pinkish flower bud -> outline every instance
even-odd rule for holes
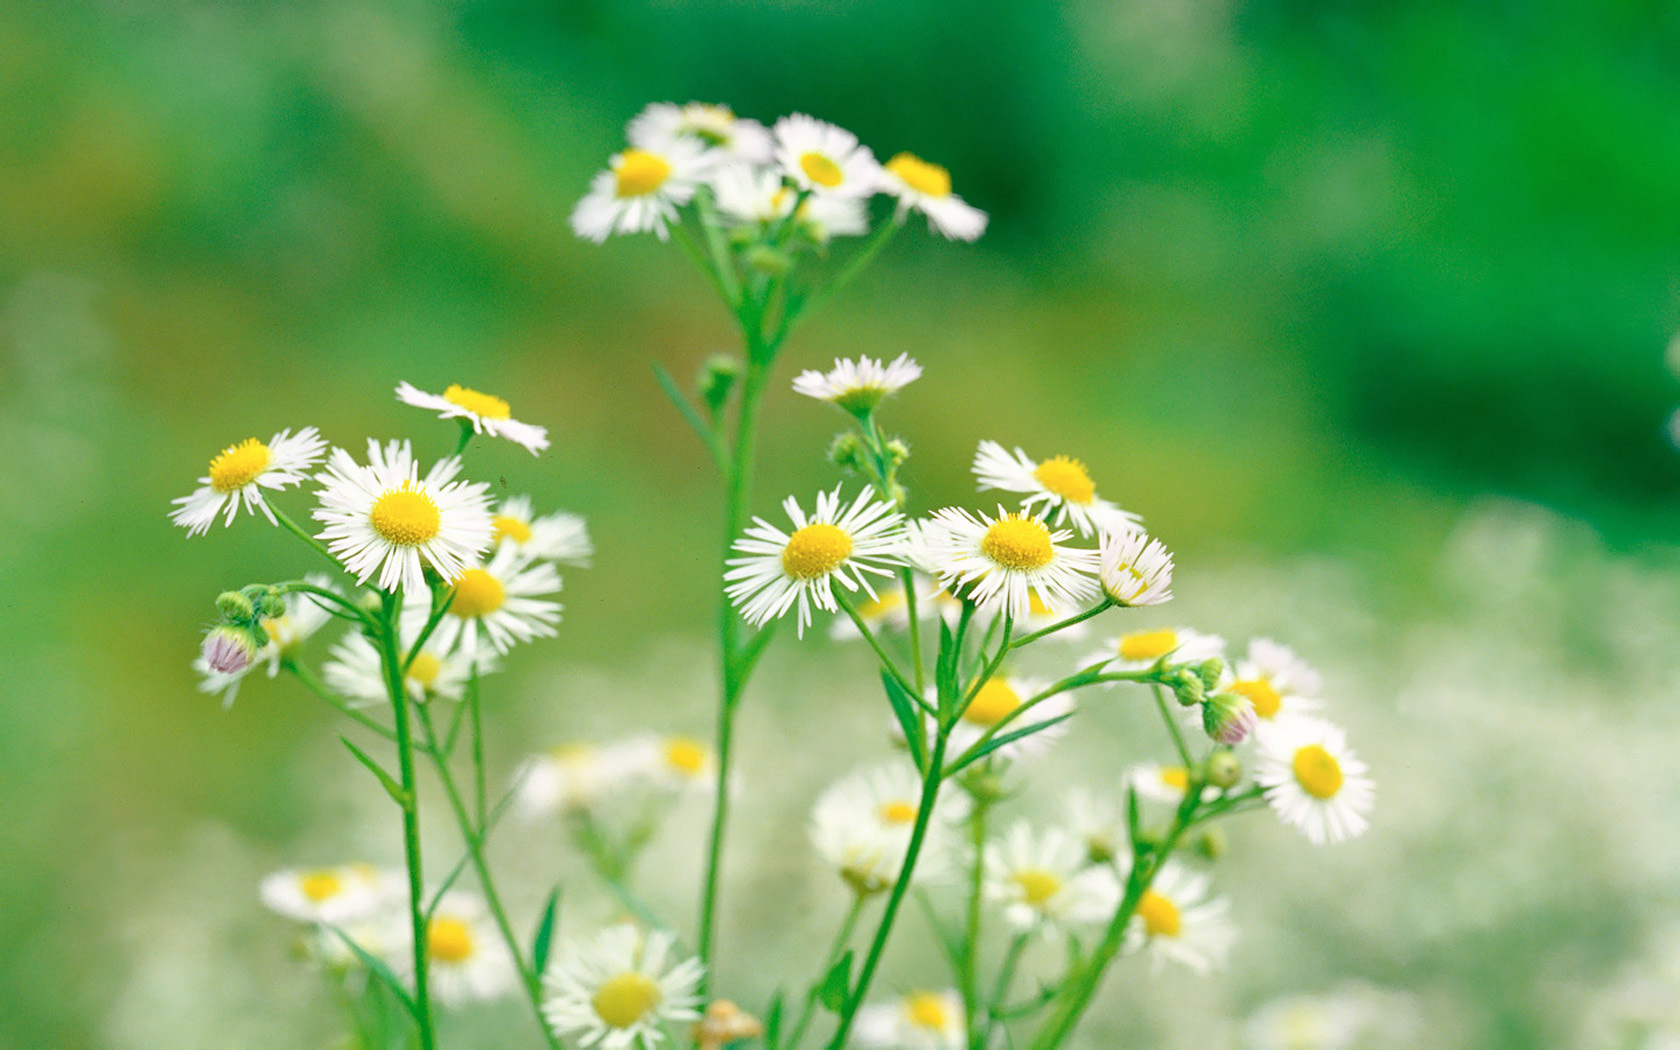
[[[221,625],[211,629],[206,635],[202,647],[202,655],[209,669],[222,674],[238,674],[247,670],[254,661],[258,648],[248,632],[242,629],[226,625]]]
[[[1219,692],[1208,696],[1203,707],[1203,726],[1209,737],[1223,745],[1234,746],[1242,742],[1256,728],[1257,718],[1252,703],[1247,697],[1227,692]]]

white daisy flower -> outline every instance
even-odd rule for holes
[[[713,153],[693,139],[681,137],[671,139],[662,150],[634,146],[610,157],[609,169],[594,177],[588,194],[580,200],[569,219],[576,235],[599,244],[612,234],[652,232],[661,240],[668,238],[668,224],[677,221],[677,208],[688,203],[714,163]]]
[[[1017,821],[1002,839],[987,843],[984,850],[985,898],[1003,907],[1006,921],[1017,931],[1050,930],[1069,925],[1099,923],[1111,918],[1120,901],[1120,887],[1110,866],[1088,867],[1086,846],[1062,829],[1051,826],[1036,836],[1028,821]]]
[[[890,159],[884,166],[882,179],[883,187],[898,198],[901,211],[918,210],[926,216],[930,227],[949,239],[974,242],[984,231],[987,224],[986,213],[968,204],[952,192],[950,173],[944,167],[924,160],[908,152],[901,152]]]
[[[583,743],[569,743],[528,757],[514,772],[515,809],[525,819],[536,820],[558,813],[562,814],[586,810],[600,803],[610,789],[623,779],[617,763],[603,761],[602,749]]]
[[[788,216],[798,196],[775,170],[755,168],[745,165],[727,165],[714,172],[711,182],[721,215],[737,224],[749,226],[777,224]],[[817,244],[825,244],[834,236],[857,236],[868,232],[868,210],[862,198],[825,195],[811,195],[801,204],[795,220],[795,228]]]
[[[1120,801],[1107,792],[1098,792],[1083,786],[1076,786],[1069,791],[1065,800],[1066,823],[1069,833],[1084,846],[1088,864],[1105,864],[1129,850],[1130,838],[1125,816]]]
[[[915,768],[899,760],[855,771],[824,790],[813,807],[809,829],[811,841],[818,854],[839,873],[842,879],[860,894],[878,893],[892,886],[901,870],[922,797],[922,781]],[[968,816],[969,800],[961,792],[947,791],[937,797],[914,878],[919,882],[936,881],[949,870],[952,846],[950,829]]]
[[[864,1005],[857,1013],[852,1035],[855,1045],[876,1050],[963,1050],[967,1045],[965,1009],[960,994],[951,989],[910,991],[894,1002]]]
[[[396,397],[405,404],[438,412],[441,419],[459,418],[470,424],[475,433],[505,438],[526,448],[534,455],[549,447],[546,428],[512,419],[510,404],[501,398],[455,384],[449,385],[442,395],[422,391],[403,380],[396,389]]]
[[[1020,516],[1000,509],[996,519],[949,507],[936,512],[923,533],[942,583],[954,593],[967,595],[983,612],[999,611],[1022,623],[1031,613],[1030,595],[1036,592],[1047,608],[1073,609],[1097,590],[1092,575],[1098,568],[1098,552],[1059,546],[1072,535],[1066,530],[1052,531],[1041,518]]]
[[[811,621],[811,604],[832,612],[839,609],[832,589],[835,582],[854,592],[860,589],[872,599],[877,595],[866,573],[890,578],[892,566],[901,563],[902,517],[889,505],[874,498],[869,489],[863,490],[849,507],[843,508],[838,488],[831,493],[818,493],[814,512],[808,519],[793,496],[787,498],[782,507],[796,527],[791,536],[758,517],[732,549],[745,556],[728,560],[727,594],[745,619],[756,626],[785,614],[797,602],[799,635]]]
[[[524,558],[545,560],[582,567],[588,567],[594,551],[584,518],[575,514],[559,512],[535,518],[531,497],[522,495],[508,498],[494,512],[492,523],[494,544],[516,547]]]
[[[1323,994],[1296,995],[1268,1002],[1248,1017],[1242,1028],[1242,1050],[1352,1050],[1356,1047],[1395,1047],[1416,1045],[1421,1022],[1418,1004],[1411,994],[1388,991],[1360,981],[1348,981]],[[1641,1046],[1648,1050],[1669,1050],[1680,1045],[1680,1026],[1675,1027],[1675,1036],[1664,1042],[1664,1033],[1653,1033]]]
[[[266,876],[260,884],[260,895],[264,905],[278,914],[300,922],[344,925],[376,916],[394,902],[406,901],[406,881],[400,873],[379,869],[367,864],[356,863],[332,867],[309,869],[286,869]]]
[[[406,692],[417,703],[434,696],[457,702],[463,697],[475,663],[481,676],[499,669],[494,657],[469,650],[453,650],[439,637],[441,626],[427,640],[408,667],[405,677]],[[379,648],[359,630],[351,630],[331,649],[321,671],[326,685],[357,707],[388,702],[389,696]],[[399,616],[398,633],[399,653],[407,654],[429,618],[429,605],[422,594],[415,600],[406,602]]]
[[[1123,533],[1139,530],[1141,518],[1096,495],[1096,488],[1083,462],[1061,455],[1039,462],[1033,461],[1018,447],[1012,455],[996,442],[983,439],[979,444],[972,468],[981,490],[994,489],[1027,495],[1021,504],[1025,511],[1032,512],[1041,505],[1054,524],[1071,524],[1082,537],[1098,533]]]
[[[457,580],[490,546],[492,531],[485,484],[454,481],[461,465],[458,458],[441,459],[421,480],[408,441],[394,441],[382,447],[373,439],[368,440],[368,466],[358,465],[344,449],[333,449],[325,469],[317,477],[323,486],[318,495],[322,505],[312,515],[327,526],[318,536],[364,586],[377,573],[379,589],[417,594],[427,590],[422,570],[427,563],[448,583]]]
[[[1160,542],[1141,531],[1106,533],[1101,537],[1099,575],[1104,593],[1111,599],[1122,606],[1134,607],[1160,604],[1172,599],[1171,585],[1174,567],[1172,555]]]
[[[760,122],[736,116],[728,106],[691,102],[681,106],[669,103],[654,103],[647,106],[627,126],[627,138],[631,145],[658,155],[668,153],[676,140],[689,140],[732,160],[752,164],[767,164],[771,159],[773,148],[769,132]]]
[[[266,501],[264,489],[279,491],[302,482],[319,459],[325,444],[314,427],[305,427],[294,436],[288,429],[278,433],[265,444],[254,437],[230,446],[211,459],[207,475],[199,479],[202,487],[171,502],[178,508],[170,513],[172,523],[187,528],[190,536],[206,533],[218,515],[225,509],[224,526],[230,526],[241,506],[251,513],[261,511],[273,525],[279,523]]]
[[[958,756],[978,742],[984,734],[1009,718],[996,735],[1003,735],[1050,722],[1072,712],[1076,706],[1071,693],[1059,693],[1036,704],[1023,715],[1011,717],[1025,702],[1044,690],[1048,683],[1039,679],[996,676],[988,680],[979,690],[951,731],[948,751]],[[987,756],[1011,761],[1041,754],[1068,731],[1066,720],[1010,742]]]
[[[634,780],[668,793],[708,792],[715,786],[717,772],[715,756],[709,746],[696,738],[678,735],[662,736],[645,733],[607,747],[608,765],[627,780]]]
[[[543,982],[548,994],[542,1010],[551,1028],[558,1036],[576,1036],[580,1046],[619,1050],[636,1045],[649,1048],[663,1039],[662,1027],[671,1022],[699,1019],[697,988],[704,969],[694,957],[670,966],[668,960],[676,935],[666,931],[646,933],[627,923],[607,928],[586,943],[572,942],[559,952]]]
[[[201,677],[198,686],[199,691],[208,694],[220,694],[223,708],[230,708],[245,677],[255,665],[255,662],[247,663],[243,668],[231,671],[218,671],[211,666],[209,656],[201,654],[192,664],[192,668]]]
[[[1182,802],[1189,785],[1189,771],[1183,766],[1152,763],[1142,763],[1127,769],[1123,779],[1141,798],[1175,807]],[[1204,798],[1219,794],[1216,789],[1204,789]],[[1200,728],[1199,706],[1194,710],[1197,720],[1196,726]]]
[[[776,141],[775,160],[783,174],[800,189],[818,195],[833,195],[845,197],[869,197],[880,189],[881,167],[871,151],[860,144],[853,133],[803,114],[795,114],[780,118],[772,130]]]
[[[438,645],[445,650],[459,649],[473,655],[489,650],[502,655],[516,644],[555,635],[562,609],[561,604],[538,596],[557,592],[563,583],[552,562],[526,560],[517,546],[506,544],[499,546],[487,564],[465,570],[454,583],[450,605],[437,630]]]
[[[872,631],[879,633],[884,630],[905,630],[909,625],[909,605],[904,587],[900,585],[879,590],[876,598],[860,602],[854,607],[859,616]],[[915,591],[917,620],[927,621],[939,614],[941,604],[939,597],[943,593],[935,582],[919,573],[912,575]],[[833,620],[830,630],[831,637],[837,640],[852,640],[861,637],[861,631],[849,616]],[[942,595],[947,602],[951,601],[948,595]]]
[[[1300,828],[1314,844],[1336,842],[1362,834],[1368,826],[1368,815],[1374,803],[1374,784],[1366,774],[1367,766],[1347,747],[1344,730],[1326,721],[1312,716],[1295,715],[1262,722],[1257,733],[1258,749],[1255,778],[1280,820]]]
[[[426,952],[429,990],[433,998],[449,1007],[495,1000],[518,989],[519,973],[481,897],[461,891],[450,891],[444,894],[426,928]],[[395,917],[391,933],[391,950],[386,960],[396,974],[413,984],[412,928],[407,913]]]
[[[1246,659],[1237,662],[1232,679],[1220,688],[1248,697],[1258,718],[1269,721],[1283,715],[1299,714],[1320,707],[1318,699],[1323,684],[1319,674],[1288,647],[1263,638],[1250,640]]]
[[[1187,628],[1168,627],[1128,633],[1106,641],[1103,648],[1087,657],[1085,664],[1108,660],[1107,671],[1143,671],[1170,657],[1171,664],[1190,664],[1224,656],[1225,640],[1217,635],[1204,634]]]
[[[1169,960],[1186,966],[1201,975],[1224,965],[1236,932],[1228,917],[1231,902],[1226,897],[1208,900],[1209,877],[1195,872],[1175,860],[1166,860],[1139,901],[1126,930],[1125,951],[1147,951],[1157,972]]]
[[[814,398],[831,402],[848,412],[860,416],[867,415],[887,396],[896,392],[922,375],[921,367],[905,353],[889,364],[864,356],[857,359],[836,359],[833,369],[826,373],[808,369],[794,379],[792,386],[795,392]]]

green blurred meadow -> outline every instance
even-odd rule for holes
[[[1220,1046],[1260,1002],[1358,977],[1414,996],[1432,1047],[1645,1046],[1601,1016],[1633,974],[1680,995],[1679,932],[1680,463],[1664,429],[1680,388],[1663,360],[1680,308],[1680,5],[1632,0],[1527,3],[877,2],[25,2],[0,3],[0,588],[8,687],[0,715],[0,1048],[328,1046],[334,1018],[254,893],[263,872],[306,858],[398,854],[393,821],[335,742],[332,713],[290,682],[249,682],[230,712],[197,690],[190,664],[219,589],[296,575],[309,553],[256,518],[190,541],[165,515],[225,444],[312,423],[336,444],[411,435],[424,456],[445,452],[453,432],[391,398],[398,380],[499,391],[555,441],[540,460],[509,444],[474,443],[473,472],[588,517],[599,550],[592,570],[568,572],[562,635],[512,659],[490,745],[500,771],[537,746],[651,726],[704,734],[718,496],[707,460],[652,381],[655,360],[682,378],[732,341],[728,317],[678,251],[645,235],[594,246],[572,237],[565,218],[645,102],[702,99],[762,120],[805,111],[853,130],[882,157],[906,148],[941,164],[993,224],[973,247],[910,232],[794,338],[785,376],[843,355],[911,353],[927,373],[892,405],[920,507],[976,503],[967,467],[980,438],[1076,457],[1178,555],[1178,619],[1240,639],[1269,633],[1321,666],[1380,791],[1374,830],[1358,843],[1318,850],[1262,818],[1239,827],[1219,879],[1245,935],[1225,976],[1116,977],[1089,1046]],[[750,1004],[807,957],[787,949],[789,921],[814,952],[836,917],[804,854],[803,810],[820,785],[883,749],[867,658],[819,633],[778,643],[744,715],[744,798],[725,928],[726,977]],[[754,509],[834,483],[821,454],[837,419],[777,384]],[[1104,712],[1044,774],[1053,784],[1118,773],[1126,718]],[[554,870],[583,874],[554,848],[501,847],[537,902]],[[648,868],[698,866],[699,808]],[[692,922],[689,881],[648,888],[680,923]],[[900,971],[931,956],[905,927]]]

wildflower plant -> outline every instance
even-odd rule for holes
[[[277,494],[302,482],[324,454],[312,428],[227,447],[173,517],[194,536],[242,504],[298,536],[341,573],[244,587],[221,595],[199,659],[206,689],[228,696],[258,663],[293,675],[385,746],[383,759],[345,737],[344,744],[397,804],[405,843],[402,873],[349,865],[282,870],[261,887],[270,908],[309,927],[313,955],[346,989],[362,1045],[437,1044],[437,1010],[519,993],[546,1046],[828,1047],[1065,1047],[1115,961],[1131,955],[1205,974],[1223,965],[1235,936],[1232,900],[1216,893],[1217,821],[1269,808],[1317,845],[1362,834],[1374,800],[1370,778],[1340,728],[1325,719],[1320,676],[1288,647],[1259,638],[1235,661],[1222,638],[1163,620],[1153,607],[1171,600],[1175,559],[1135,513],[1102,496],[1085,461],[1063,453],[1041,460],[985,437],[972,463],[981,506],[917,508],[905,475],[910,446],[885,428],[889,405],[923,376],[911,358],[842,360],[791,379],[794,391],[835,407],[842,426],[826,457],[839,475],[781,501],[781,516],[754,516],[753,484],[761,402],[797,323],[842,290],[918,212],[934,233],[965,242],[981,235],[987,217],[955,195],[944,168],[902,152],[883,165],[853,134],[803,114],[763,126],[715,105],[649,106],[572,214],[582,238],[645,233],[680,244],[719,295],[742,337],[739,353],[709,360],[690,392],[656,365],[657,379],[711,456],[723,489],[717,572],[717,709],[713,742],[643,732],[516,757],[499,798],[491,799],[479,687],[519,647],[560,629],[560,565],[586,564],[594,552],[580,520],[514,497],[495,506],[462,457],[475,435],[513,441],[537,455],[549,446],[545,428],[516,420],[506,400],[454,384],[435,395],[403,382],[398,399],[458,423],[455,451],[424,470],[407,441],[367,442],[365,461],[334,447],[319,472],[314,535],[279,508]],[[876,663],[882,722],[897,747],[814,799],[809,840],[845,910],[828,949],[812,955],[808,979],[761,1004],[736,1005],[744,969],[718,943],[738,715],[759,660],[785,619],[863,643]],[[486,857],[486,841],[506,814],[560,823],[628,921],[560,940],[557,885],[538,914],[513,922]],[[1055,821],[1003,813],[1031,794],[1032,770],[1091,707],[1139,702],[1159,713],[1160,736],[1068,797]],[[712,813],[692,928],[654,913],[635,891],[635,864],[680,798],[706,797]],[[430,764],[463,843],[458,861],[433,882],[421,848],[416,764]],[[876,982],[895,932],[912,909],[949,971],[882,994]],[[304,659],[307,637],[332,618],[349,625],[319,674]],[[1113,632],[1079,658],[1067,642]]]

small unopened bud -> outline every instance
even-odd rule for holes
[[[206,635],[202,645],[202,655],[207,665],[214,671],[224,674],[238,674],[247,670],[254,661],[258,648],[247,629],[223,624],[212,628]]]
[[[269,588],[261,597],[257,604],[261,617],[265,619],[277,619],[286,616],[286,603],[283,595],[276,588]]]
[[[792,261],[787,254],[765,246],[760,246],[749,251],[746,258],[747,265],[768,276],[780,276],[786,274],[792,265]]]
[[[702,365],[696,380],[696,388],[702,400],[714,414],[725,404],[742,371],[739,360],[729,355],[710,356]]]
[[[845,431],[836,435],[827,451],[827,458],[838,467],[852,473],[862,472],[864,461],[864,453],[861,440],[855,432]]]
[[[897,436],[886,441],[885,448],[890,458],[891,466],[898,467],[910,457],[910,448],[907,442]]]
[[[1213,752],[1206,761],[1206,781],[1211,786],[1223,789],[1230,789],[1240,780],[1243,771],[1241,762],[1232,751],[1221,749]]]
[[[1205,696],[1202,680],[1198,674],[1189,669],[1183,669],[1177,673],[1172,683],[1175,696],[1182,706],[1189,707],[1202,702]]]
[[[236,624],[247,624],[256,618],[253,604],[243,593],[236,591],[229,591],[219,594],[216,600],[217,609],[223,621]]]
[[[977,805],[986,806],[996,803],[1007,796],[1008,790],[1001,777],[980,764],[975,764],[961,780],[961,785],[974,800]]]
[[[1197,838],[1194,848],[1197,853],[1209,861],[1217,860],[1226,854],[1228,848],[1225,836],[1219,829],[1208,829]]]
[[[1217,688],[1225,672],[1225,664],[1222,659],[1215,657],[1203,661],[1195,668],[1206,691],[1211,692]]]
[[[891,878],[869,868],[843,867],[840,872],[840,876],[861,899],[884,891],[893,884]]]
[[[1255,728],[1257,720],[1251,701],[1246,697],[1237,694],[1221,692],[1208,696],[1203,706],[1203,726],[1209,737],[1222,744],[1233,746],[1242,742]]]

